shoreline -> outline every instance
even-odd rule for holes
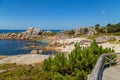
[[[62,39],[55,41],[57,40],[53,40],[48,46],[45,47],[48,48],[50,51],[50,49],[59,50],[59,53],[64,53],[66,56],[69,55],[74,48],[74,44],[77,43],[79,43],[81,47],[87,47],[91,44],[91,40],[81,37],[83,38],[74,38]],[[48,58],[50,56],[55,56],[53,55],[36,54],[33,54],[27,53],[29,54],[24,54],[9,56],[2,56],[5,58],[1,59],[0,60],[0,65],[3,61],[3,63],[10,63],[8,62],[12,63],[15,63],[23,65],[24,64],[33,64],[42,62],[43,60]],[[106,43],[102,43],[98,45],[101,46],[104,48],[111,48],[115,50],[115,52],[119,52],[120,45],[118,44],[113,44],[106,42],[108,43],[104,42]],[[10,60],[12,61],[9,61]]]
[[[31,64],[38,63],[44,60],[45,58],[46,60],[49,56],[53,56],[56,54],[50,55],[44,55],[43,52],[46,51],[52,51],[58,53],[64,53],[66,56],[69,55],[74,48],[74,46],[77,42],[81,47],[89,47],[92,41],[93,40],[91,40],[87,38],[89,36],[84,37],[80,36],[82,37],[77,37],[71,36],[73,37],[66,35],[66,33],[57,34],[53,35],[53,33],[51,36],[51,32],[49,32],[43,33],[42,34],[40,29],[32,28],[27,28],[29,29],[24,32],[16,34],[12,33],[8,34],[10,33],[8,33],[4,35],[3,33],[2,37],[4,38],[9,37],[8,39],[2,39],[5,40],[20,40],[24,41],[26,40],[30,41],[45,42],[50,43],[46,46],[43,46],[45,47],[39,45],[37,46],[33,44],[31,46],[27,46],[32,48],[32,51],[27,54],[21,54],[17,55],[7,56],[1,55],[3,56],[0,56],[4,58],[0,59],[0,64],[3,63],[9,63],[26,64]],[[114,44],[108,43],[111,38],[116,38],[118,42],[120,38],[113,36],[99,36],[98,38],[94,38],[98,41],[99,46],[102,46],[104,48],[111,48],[115,50],[115,52],[119,52],[120,46],[119,44]],[[47,33],[47,35],[45,34]],[[43,34],[45,35],[42,35]]]

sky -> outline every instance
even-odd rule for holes
[[[112,24],[120,22],[120,0],[0,0],[0,29],[26,29],[29,27],[35,27],[43,29],[65,29],[75,29],[81,27],[94,26],[95,24],[99,24],[103,26],[104,26],[109,23],[113,23]]]

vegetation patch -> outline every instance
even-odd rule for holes
[[[53,36],[57,34],[58,33],[52,32],[46,32],[41,34],[44,36]]]
[[[116,40],[115,38],[110,38],[112,39],[108,40],[108,42],[113,44],[117,41]]]
[[[52,72],[55,76],[60,77],[62,78],[59,80],[66,80],[66,75],[68,79],[69,80],[69,79],[72,80],[87,80],[87,76],[91,71],[96,63],[96,60],[97,62],[99,56],[103,53],[106,53],[113,52],[115,51],[109,48],[104,49],[101,47],[99,47],[95,41],[93,41],[90,47],[84,48],[80,47],[79,44],[77,44],[75,45],[75,49],[73,50],[69,56],[70,57],[65,57],[64,54],[59,54],[54,57],[56,58],[51,58],[50,56],[48,60],[47,58],[43,63],[42,68],[42,70],[48,73],[51,72]]]

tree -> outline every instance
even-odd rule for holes
[[[100,24],[96,24],[95,27],[96,30],[98,30],[100,26]]]
[[[84,33],[86,34],[88,32],[88,28],[84,28]]]
[[[113,24],[109,23],[105,26],[107,27],[111,27],[112,25]]]
[[[70,30],[69,32],[68,30],[68,35],[75,35],[75,30]]]

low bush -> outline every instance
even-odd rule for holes
[[[91,46],[86,48],[82,47],[79,46],[79,44],[75,44],[75,48],[68,57],[65,57],[63,53],[62,55],[62,53],[57,55],[53,58],[49,57],[49,59],[46,59],[43,63],[42,67],[43,71],[45,71],[49,73],[50,72],[52,72],[55,76],[57,72],[58,76],[59,74],[60,80],[64,80],[64,76],[67,75],[68,75],[74,78],[74,80],[86,80],[87,78],[87,74],[89,74],[93,68],[96,63],[99,56],[104,53],[114,52],[115,51],[109,48],[103,49],[100,45],[99,47],[95,41],[94,40],[91,44]]]

